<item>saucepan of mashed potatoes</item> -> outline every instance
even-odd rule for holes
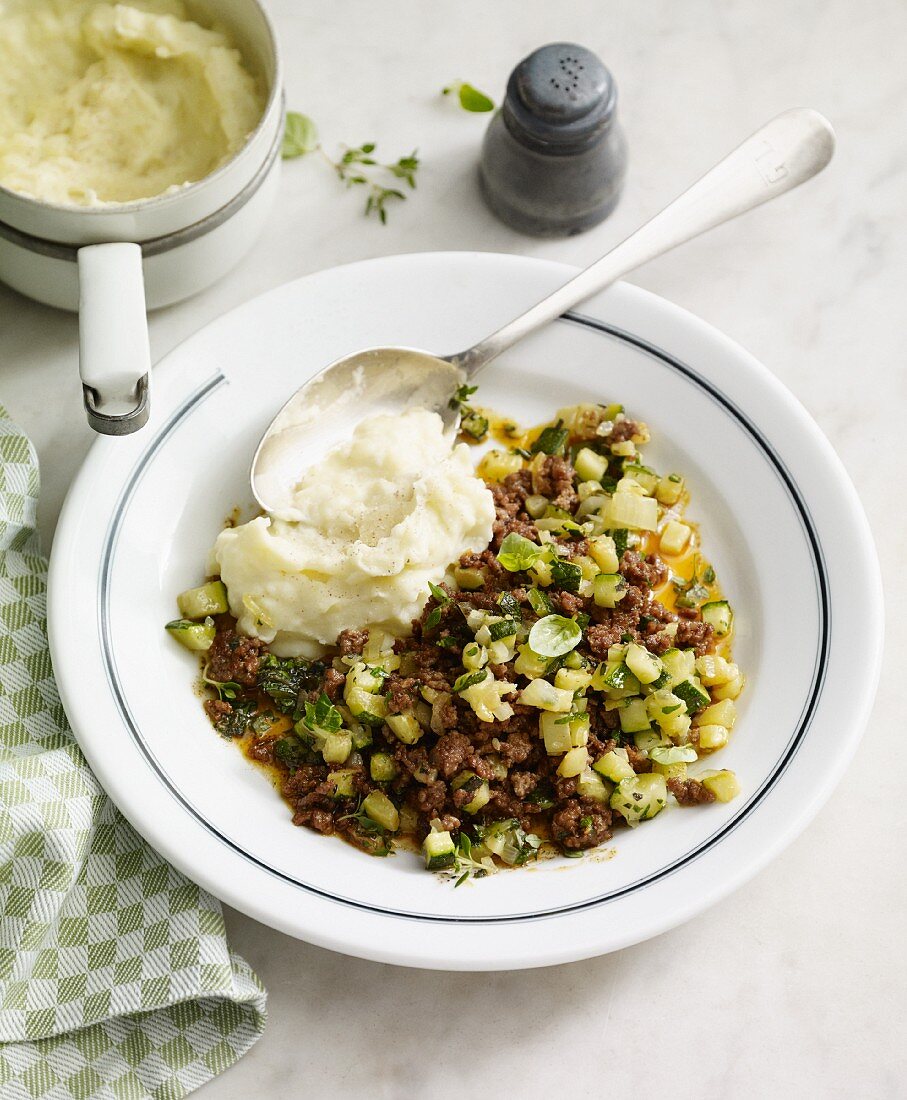
[[[316,657],[345,629],[376,627],[404,636],[425,602],[429,582],[440,582],[447,567],[466,551],[483,549],[490,541],[495,513],[491,492],[475,474],[467,445],[450,446],[438,414],[413,408],[401,416],[378,415],[359,423],[352,437],[302,473],[286,513],[280,517],[266,515],[220,533],[212,554],[228,592],[230,608],[242,632],[262,638],[277,655]]]
[[[80,370],[89,422],[99,433],[124,434],[142,428],[149,414],[149,354],[145,309],[172,304],[200,291],[228,272],[256,241],[276,196],[283,114],[279,51],[268,16],[257,0],[0,0],[0,278],[22,293],[50,305],[80,311]]]
[[[0,9],[0,185],[45,202],[91,206],[152,198],[200,180],[230,159],[243,145],[262,117],[266,93],[260,80],[251,74],[236,43],[224,27],[206,27],[193,20],[183,0],[128,0],[122,4],[84,0],[8,0]]]

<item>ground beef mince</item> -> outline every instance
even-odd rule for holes
[[[666,785],[680,805],[686,806],[710,803],[715,801],[715,795],[697,779],[689,779],[669,778]]]
[[[217,630],[214,641],[206,655],[208,679],[224,683],[232,682],[245,687],[252,687],[256,685],[263,645],[259,639],[240,635],[236,630],[235,622],[230,615],[223,615],[216,618]]]
[[[462,555],[459,565],[479,587],[460,590],[451,580],[434,587],[408,636],[395,640],[392,657],[377,667],[374,714],[349,674],[370,638],[367,630],[347,629],[321,663],[274,658],[260,641],[239,635],[230,615],[218,616],[214,642],[206,656],[206,676],[230,689],[204,703],[212,723],[242,733],[246,754],[275,771],[296,824],[341,836],[376,856],[390,852],[393,836],[367,814],[368,797],[376,792],[392,802],[400,819],[399,832],[420,841],[433,827],[480,845],[489,828],[505,822],[524,838],[531,832],[566,853],[577,853],[604,843],[625,823],[613,793],[605,755],[618,750],[633,772],[634,792],[658,786],[647,751],[622,729],[622,697],[587,679],[590,672],[601,678],[612,647],[632,642],[659,656],[674,647],[701,655],[716,651],[716,637],[697,607],[675,608],[671,570],[657,555],[657,537],[614,531],[625,592],[613,608],[597,604],[592,586],[569,570],[507,569],[497,557],[502,540],[517,534],[547,555],[587,568],[601,549],[598,531],[582,514],[560,531],[564,512],[578,512],[578,479],[571,461],[581,441],[607,458],[603,483],[625,477],[624,464],[642,460],[609,451],[613,445],[647,440],[646,426],[626,418],[603,424],[601,415],[588,414],[581,434],[569,438],[565,454],[539,454],[526,459],[524,468],[490,485],[496,511],[490,547]],[[514,687],[500,694],[511,712],[486,722],[462,678],[476,670],[464,668],[464,647],[478,641],[467,619],[474,610],[517,622],[517,649],[487,634],[484,673]],[[520,693],[536,677],[577,692],[562,727],[577,749],[585,748],[579,774],[560,774],[564,749],[550,755],[542,731],[559,730],[555,717],[522,702]],[[582,631],[575,649],[550,660],[525,652],[533,624],[548,614],[572,619]],[[715,795],[695,779],[680,776],[667,779],[667,789],[682,806],[713,802]],[[528,496],[545,496],[552,506],[540,528],[525,508]],[[696,581],[703,602],[720,597],[709,569],[710,582]],[[688,566],[675,583],[686,596],[693,587]],[[587,729],[577,720],[580,709],[587,715]],[[527,672],[527,657],[542,663]]]
[[[578,497],[574,486],[575,472],[569,461],[558,455],[546,455],[532,474],[532,484],[535,493],[549,498],[554,506],[572,512],[578,503]]]

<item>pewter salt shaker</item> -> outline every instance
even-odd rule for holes
[[[509,78],[505,101],[492,120],[485,135],[480,170],[483,195],[492,211],[510,227],[533,236],[556,237],[574,235],[599,223],[614,209],[619,197],[626,166],[626,143],[616,116],[617,90],[613,77],[595,53],[579,45],[556,42],[539,48],[520,62]]]

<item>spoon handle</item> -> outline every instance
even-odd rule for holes
[[[541,301],[473,347],[448,359],[472,378],[501,352],[641,265],[704,232],[794,188],[813,177],[829,163],[834,149],[834,133],[828,121],[815,110],[804,108],[785,111],[762,127],[670,204],[596,262]]]

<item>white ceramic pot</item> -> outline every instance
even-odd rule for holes
[[[242,50],[245,61],[269,88],[266,106],[257,128],[233,158],[210,175],[175,192],[144,200],[87,208],[43,202],[0,186],[0,279],[23,294],[53,306],[80,312],[80,367],[86,411],[92,427],[105,434],[128,434],[143,426],[149,415],[150,363],[145,310],[172,304],[206,288],[233,267],[256,240],[276,194],[283,127],[282,71],[276,36],[266,12],[256,0],[195,0],[193,13],[225,24]]]

